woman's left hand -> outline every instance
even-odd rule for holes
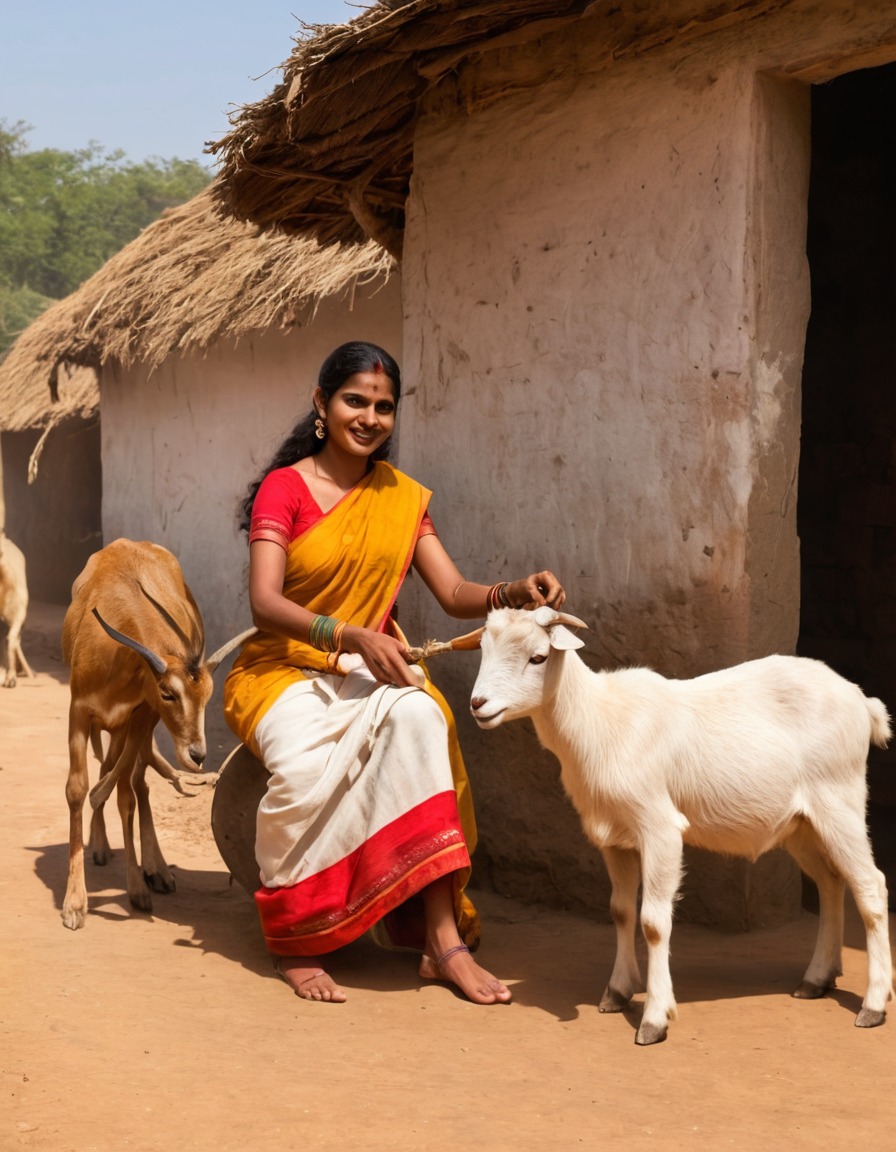
[[[545,605],[558,609],[564,602],[566,598],[565,590],[554,574],[549,571],[543,571],[509,583],[506,590],[507,597],[514,608],[527,608]]]

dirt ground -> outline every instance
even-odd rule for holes
[[[789,997],[808,961],[816,924],[812,915],[778,929],[731,937],[682,924],[673,933],[673,970],[680,1013],[666,1043],[645,1049],[634,1046],[639,1003],[626,1015],[600,1015],[595,1007],[612,963],[613,930],[606,925],[476,892],[484,926],[481,956],[515,991],[512,1006],[474,1007],[441,984],[419,985],[412,956],[380,951],[365,939],[350,947],[330,966],[350,994],[345,1005],[310,1004],[296,999],[272,973],[249,897],[229,879],[210,832],[211,785],[185,800],[156,777],[152,786],[160,842],[177,875],[177,892],[156,898],[153,915],[132,912],[125,897],[122,852],[105,869],[86,863],[90,911],[85,929],[70,933],[59,921],[67,868],[66,745],[68,687],[55,636],[62,611],[33,605],[24,648],[39,675],[0,695],[0,898],[3,943],[0,955],[0,1148],[53,1152],[294,1149],[563,1149],[614,1145],[626,1149],[882,1149],[896,1146],[896,1011],[885,1027],[867,1031],[852,1027],[865,985],[864,942],[852,916],[840,988],[820,1002],[796,1001]],[[122,841],[113,803],[108,821],[113,847]]]

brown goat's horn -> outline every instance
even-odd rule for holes
[[[155,653],[137,641],[118,631],[105,622],[95,606],[92,611],[97,620],[110,637],[120,643],[131,648],[143,657],[157,675],[162,676],[167,670],[167,664]]]
[[[165,608],[137,581],[138,586],[143,594],[149,601],[181,641],[187,654],[201,654],[204,643],[204,638],[200,639],[198,646],[194,640],[187,636],[183,629]]]
[[[209,672],[213,673],[224,658],[238,646],[259,632],[255,626],[246,630],[228,641],[214,652],[210,658],[206,662]]]

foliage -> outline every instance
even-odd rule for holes
[[[0,358],[16,336],[44,311],[53,301],[27,287],[13,288],[0,281]]]
[[[209,173],[199,162],[153,158],[137,163],[128,160],[122,151],[107,152],[96,142],[74,153],[50,149],[28,151],[26,138],[30,128],[21,122],[11,125],[0,119],[0,307],[7,313],[6,328],[38,306],[37,296],[58,299],[68,295],[168,207],[180,204],[196,195],[209,182]]]

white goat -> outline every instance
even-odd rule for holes
[[[175,881],[162,855],[154,829],[145,772],[150,765],[183,792],[177,771],[161,756],[152,738],[153,731],[160,718],[171,733],[179,762],[188,773],[200,770],[206,755],[204,711],[213,690],[212,673],[224,656],[255,630],[241,634],[205,661],[203,621],[174,555],[157,544],[119,539],[91,556],[72,588],[72,601],[63,623],[63,656],[71,666],[69,732],[70,766],[66,789],[70,815],[69,877],[61,915],[66,928],[82,928],[87,911],[82,814],[88,783],[86,747],[89,739],[102,763],[99,781],[91,791],[91,845],[95,862],[103,865],[110,855],[101,808],[116,785],[125,843],[128,894],[131,904],[144,911],[152,910],[150,890],[174,891]],[[142,867],[138,864],[133,833],[135,798],[139,816]],[[103,756],[100,732],[109,732],[109,748]]]
[[[20,665],[24,674],[30,677],[35,676],[24,656],[21,644],[21,635],[28,609],[28,594],[25,559],[20,549],[0,529],[0,619],[8,625],[3,687],[15,687],[17,679],[17,669]]]
[[[884,747],[891,734],[887,709],[817,660],[775,655],[688,680],[670,680],[643,667],[595,674],[573,650],[584,645],[567,627],[585,627],[577,618],[543,607],[534,611],[500,610],[489,614],[482,641],[482,664],[472,692],[471,711],[481,729],[494,728],[506,721],[530,715],[541,743],[560,759],[562,784],[580,815],[585,833],[601,851],[612,883],[611,910],[617,933],[617,957],[599,1008],[603,1012],[622,1012],[641,983],[635,949],[638,887],[642,884],[641,928],[648,947],[647,994],[636,1043],[649,1044],[666,1039],[667,1021],[677,1015],[669,967],[669,943],[674,902],[681,882],[683,843],[753,860],[776,845],[785,848],[819,887],[820,919],[815,951],[795,997],[820,998],[840,974],[845,883],[849,883],[867,931],[868,985],[856,1026],[883,1025],[892,982],[885,878],[874,864],[865,821],[868,742]]]

